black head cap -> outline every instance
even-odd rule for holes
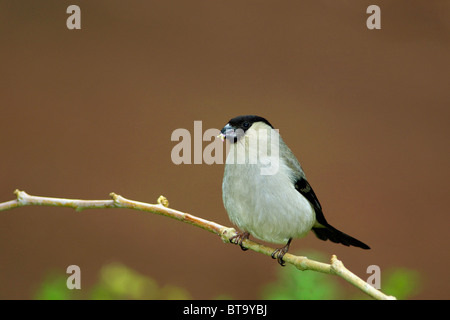
[[[245,132],[247,130],[251,127],[253,123],[258,122],[262,122],[273,128],[273,126],[264,118],[259,116],[253,115],[241,115],[243,116],[238,116],[230,120],[228,123],[236,129],[241,129]]]

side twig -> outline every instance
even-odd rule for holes
[[[224,242],[230,243],[230,238],[236,235],[236,230],[195,216],[190,214],[169,208],[169,202],[165,197],[161,196],[157,199],[158,204],[150,204],[127,199],[114,193],[110,193],[111,200],[87,200],[32,196],[23,191],[15,190],[16,199],[6,202],[0,204],[0,211],[2,211],[24,206],[46,206],[69,207],[79,211],[86,209],[111,208],[125,208],[138,210],[166,216],[198,227],[220,236]],[[337,275],[358,288],[373,298],[380,300],[392,300],[396,297],[386,295],[373,287],[344,267],[343,263],[333,254],[330,264],[324,263],[309,259],[307,257],[297,256],[287,253],[283,258],[284,261],[293,265],[300,270],[310,270],[333,275]],[[274,249],[248,239],[243,242],[243,246],[249,249],[269,256],[273,253]]]

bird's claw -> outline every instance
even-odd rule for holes
[[[281,266],[285,266],[285,260],[284,262],[283,258],[285,254],[287,252],[283,250],[284,246],[283,248],[279,248],[274,251],[271,255],[271,256],[273,259],[277,259],[278,262]]]
[[[290,244],[292,239],[289,239],[287,244],[284,247],[276,249],[271,255],[271,256],[273,259],[277,259],[278,263],[282,266],[285,266],[285,262],[283,259],[284,255],[288,252]]]
[[[245,251],[249,249],[243,246],[243,241],[247,239],[249,239],[250,233],[248,232],[238,232],[236,235],[230,238],[230,242],[234,244],[238,244],[244,252]]]

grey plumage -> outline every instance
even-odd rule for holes
[[[230,220],[242,230],[236,240],[242,246],[242,241],[251,234],[257,238],[269,242],[287,245],[283,248],[279,249],[272,255],[283,265],[282,258],[287,251],[291,239],[304,237],[311,229],[320,239],[368,249],[369,247],[363,243],[329,225],[323,214],[321,206],[311,186],[307,181],[301,165],[278,133],[266,119],[256,116],[240,116],[230,120],[228,124],[222,130],[222,134],[231,144],[230,149],[226,162],[222,187],[224,206],[228,213]]]

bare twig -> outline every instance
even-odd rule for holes
[[[213,233],[221,237],[224,242],[230,243],[230,238],[236,235],[236,230],[186,213],[169,208],[169,204],[166,198],[162,196],[157,199],[158,204],[151,204],[130,200],[114,193],[110,193],[112,200],[90,200],[68,199],[48,197],[32,196],[23,191],[15,190],[17,198],[8,202],[0,203],[0,211],[7,210],[19,207],[35,205],[40,206],[47,206],[70,207],[78,211],[86,209],[109,208],[126,208],[149,212],[165,216],[188,223]],[[307,257],[297,256],[287,253],[283,258],[284,261],[293,265],[301,270],[310,270],[333,275],[337,275],[355,286],[373,298],[380,300],[391,300],[396,297],[386,295],[361,279],[344,267],[343,263],[333,254],[330,264],[324,263],[309,259]],[[273,253],[274,249],[247,239],[242,243],[246,248],[269,256]]]

